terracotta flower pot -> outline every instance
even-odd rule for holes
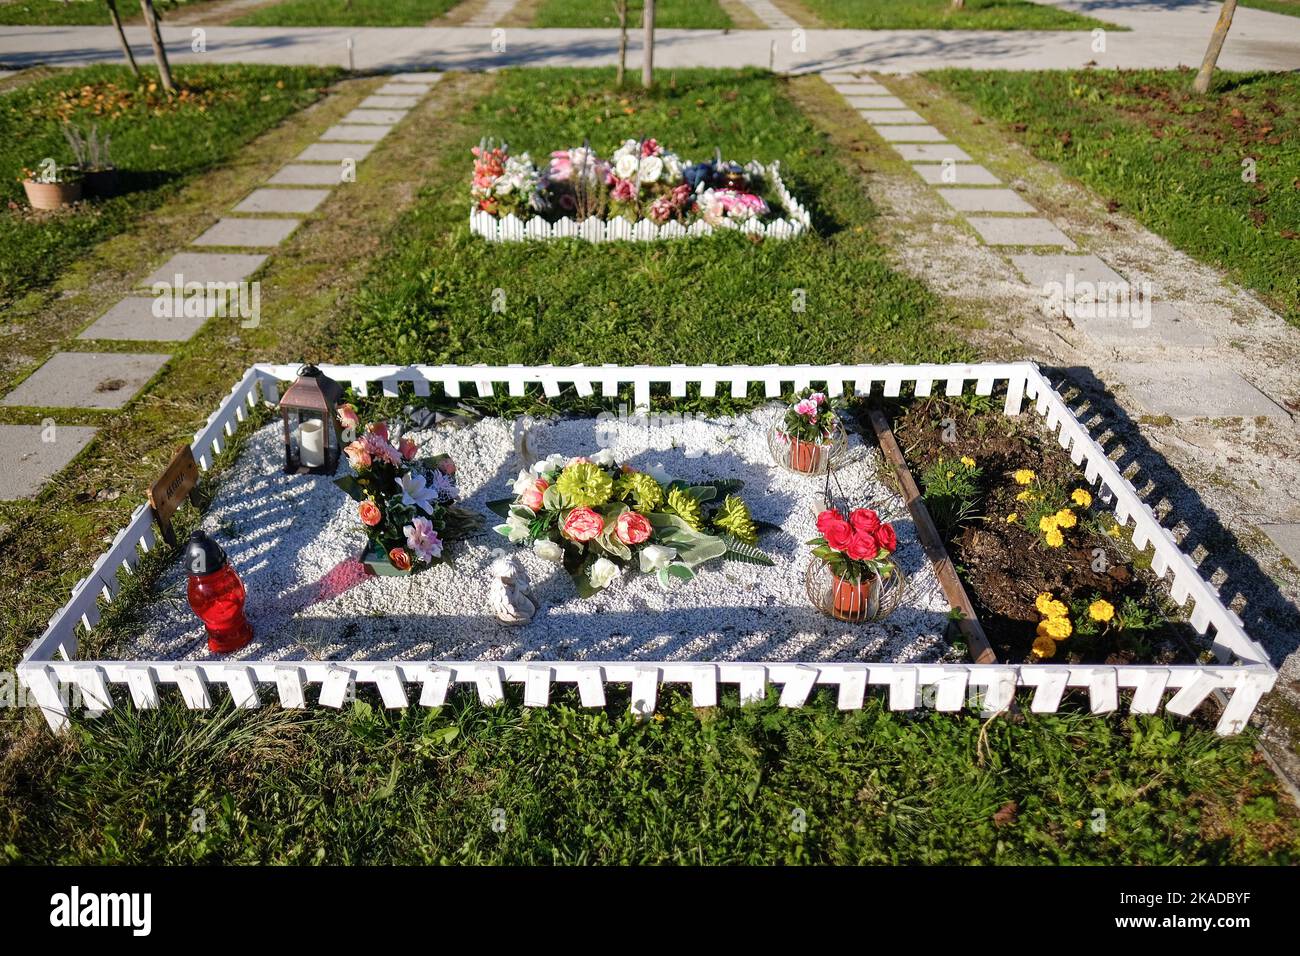
[[[820,472],[824,453],[828,446],[795,438],[790,438],[790,455],[789,460],[790,466],[794,471],[807,474],[814,474]]]
[[[83,190],[83,183],[79,179],[70,182],[44,183],[31,180],[24,180],[23,185],[29,202],[33,209],[48,210],[63,208],[71,205],[82,198]]]
[[[881,583],[879,576],[874,573],[857,582],[844,579],[832,574],[831,614],[839,619],[849,621],[859,621],[871,619],[878,615]]]

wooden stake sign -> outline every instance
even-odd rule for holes
[[[177,542],[171,525],[171,518],[185,498],[191,497],[198,480],[198,467],[190,446],[186,445],[179,449],[161,475],[148,490],[148,500],[163,537],[167,543],[174,546]]]

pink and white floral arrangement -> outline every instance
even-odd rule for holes
[[[471,151],[475,157],[471,191],[475,210],[501,219],[510,214],[523,222],[538,217],[550,222],[568,218],[581,222],[589,218],[621,217],[634,221],[644,219],[661,226],[673,222],[686,226],[699,220],[717,228],[771,218],[772,207],[762,194],[772,188],[760,166],[747,167],[720,159],[691,164],[652,138],[626,140],[604,159],[587,145],[553,152],[545,170],[536,167],[527,153],[511,156],[507,145],[492,146],[487,140]]]
[[[415,440],[392,433],[386,422],[380,421],[367,424],[356,439],[342,449],[354,473],[334,480],[336,484],[358,503],[358,519],[364,530],[367,543],[361,560],[379,573],[403,573],[449,561],[449,543],[465,538],[480,526],[476,515],[455,505],[459,495],[454,478],[456,469],[451,457],[443,454],[422,458]],[[353,405],[345,403],[336,410],[342,427],[356,431],[362,424]]]

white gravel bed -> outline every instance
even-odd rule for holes
[[[767,425],[782,409],[772,405],[743,416],[653,423],[585,418],[534,422],[528,444],[537,456],[589,454],[604,446],[639,469],[659,465],[682,479],[739,477],[755,517],[780,527],[763,533],[759,545],[776,561],[773,567],[714,561],[699,569],[695,580],[664,590],[654,577],[631,570],[595,598],[580,600],[567,573],[489,530],[500,520],[486,511],[486,501],[507,497],[520,465],[514,450],[511,419],[486,418],[464,428],[411,433],[424,453],[447,452],[455,458],[463,505],[485,515],[483,533],[457,546],[454,566],[437,566],[407,577],[362,576],[356,559],[364,542],[354,502],[325,477],[284,475],[279,421],[258,430],[223,482],[203,523],[224,549],[245,583],[255,639],[231,658],[255,660],[464,660],[932,661],[951,652],[943,636],[949,609],[902,500],[877,481],[878,453],[851,434],[848,461],[836,474],[851,506],[873,506],[894,523],[899,541],[897,557],[909,580],[904,603],[884,621],[853,625],[826,617],[811,606],[805,593],[806,541],[816,535],[815,516],[822,506],[823,479],[787,473],[771,461],[766,440]],[[144,609],[138,636],[115,649],[120,659],[209,659],[203,628],[185,601],[185,579],[179,560],[163,574],[157,598]],[[518,556],[531,578],[541,610],[526,627],[503,626],[485,609],[491,562],[502,553]]]

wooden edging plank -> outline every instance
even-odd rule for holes
[[[974,608],[949,556],[917,485],[893,434],[888,420],[880,409],[870,409],[868,415],[882,452],[893,467],[913,519],[922,548],[933,565],[940,584],[951,607],[960,611],[962,616],[956,623],[966,640],[973,662],[980,664],[998,664],[997,658],[978,620]]]

